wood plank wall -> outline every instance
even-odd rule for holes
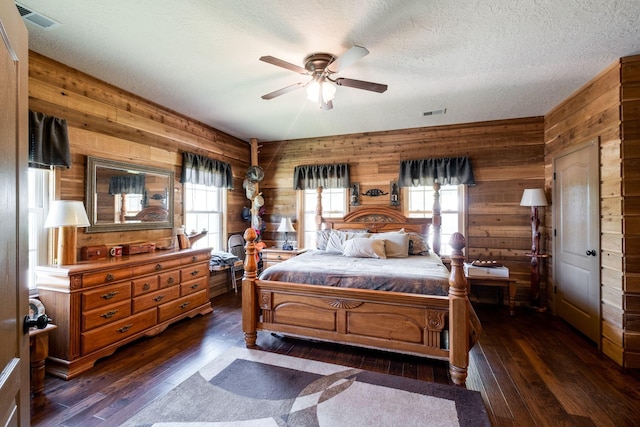
[[[518,304],[529,304],[530,260],[525,254],[531,250],[530,209],[518,206],[524,189],[544,186],[544,147],[543,134],[544,124],[542,116],[520,119],[382,132],[368,133],[284,141],[262,142],[259,151],[259,163],[265,170],[265,178],[260,187],[265,198],[267,230],[264,237],[267,244],[278,244],[281,237],[276,231],[281,216],[296,217],[296,196],[292,186],[293,168],[298,165],[349,162],[351,181],[360,183],[361,193],[376,187],[388,191],[391,180],[397,179],[400,161],[410,159],[469,156],[473,166],[477,185],[469,188],[467,201],[468,229],[464,231],[467,241],[467,257],[472,260],[477,258],[499,260],[509,267],[518,284]],[[381,202],[377,199],[362,197],[363,206]],[[543,241],[546,241],[546,230],[542,227]]]
[[[182,185],[179,181],[183,151],[193,152],[230,163],[234,173],[234,190],[228,192],[227,219],[227,233],[243,232],[246,226],[240,215],[244,202],[243,178],[250,161],[250,147],[248,143],[155,104],[34,52],[30,52],[29,63],[29,109],[66,119],[68,123],[73,166],[69,169],[56,168],[56,199],[84,200],[86,157],[92,156],[160,167],[175,171],[175,226],[183,224],[183,208]],[[108,245],[140,241],[162,242],[172,237],[173,230],[130,231],[117,233],[85,233],[81,228],[78,234],[78,251],[82,246],[104,244]]]
[[[602,330],[601,347],[603,352],[622,366],[640,368],[640,274],[638,249],[640,224],[640,183],[639,176],[640,151],[638,147],[640,140],[640,55],[618,60],[545,116],[545,153],[546,185],[549,190],[552,186],[553,159],[560,153],[594,138],[598,138],[600,155],[601,300]],[[552,217],[550,213],[547,217],[547,224],[551,224]],[[549,273],[549,281],[553,284],[553,277]]]

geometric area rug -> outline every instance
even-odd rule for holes
[[[427,382],[256,350],[232,347],[166,394],[157,398],[141,411],[125,422],[122,426],[155,427],[205,427],[231,426],[235,427],[294,426],[332,427],[343,426],[491,426],[480,393],[462,388]]]

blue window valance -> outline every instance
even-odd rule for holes
[[[71,167],[71,157],[66,120],[50,116],[39,112],[29,111],[29,167],[40,168],[49,168],[52,166],[62,166],[67,168]]]
[[[183,159],[181,179],[181,183],[189,183],[222,188],[233,189],[233,179],[232,168],[230,164],[203,156],[187,152],[183,152]]]
[[[315,189],[319,187],[328,188],[349,188],[350,184],[349,169],[348,164],[330,164],[328,165],[310,165],[296,166],[294,169],[294,189],[298,190]]]
[[[442,158],[400,161],[400,170],[398,183],[400,187],[423,186],[432,186],[436,181],[442,185],[475,185],[475,181],[471,163],[468,157],[458,157],[454,158]]]

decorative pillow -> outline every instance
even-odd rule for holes
[[[384,259],[386,258],[385,247],[385,240],[369,238],[351,238],[345,242],[343,254],[348,257],[373,258],[379,258]]]
[[[327,243],[331,232],[331,230],[319,230],[316,234],[316,248],[319,250],[326,250]]]
[[[327,243],[326,247],[326,251],[332,253],[337,253],[342,254],[344,250],[344,243],[350,239],[356,238],[369,237],[369,233],[361,232],[346,232],[338,230],[331,230]]]
[[[429,247],[425,239],[419,234],[414,232],[408,233],[409,239],[409,255],[425,255],[429,253]]]
[[[409,235],[402,232],[388,232],[384,233],[380,233],[372,235],[372,239],[381,239],[385,240],[385,250],[387,258],[406,258],[409,254]]]

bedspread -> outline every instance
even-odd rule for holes
[[[384,259],[348,257],[317,250],[311,250],[269,267],[260,275],[260,279],[296,283],[390,291],[444,296],[448,295],[448,286],[449,271],[438,256],[434,254],[422,256],[410,256],[406,258],[390,258]]]

